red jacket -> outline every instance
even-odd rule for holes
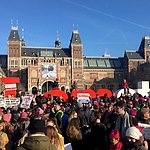
[[[122,88],[128,88],[128,86],[129,88],[128,83],[123,83],[122,86]]]
[[[123,146],[122,142],[118,142],[116,145],[112,145],[111,143],[110,148],[110,150],[121,150],[122,146]]]

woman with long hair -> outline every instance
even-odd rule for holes
[[[73,150],[80,150],[80,149],[82,150],[83,142],[82,134],[80,130],[80,122],[78,118],[72,118],[68,124],[66,133],[68,140],[68,142],[70,142],[72,146]]]
[[[56,127],[51,126],[47,126],[46,129],[45,134],[49,137],[50,141],[50,143],[54,144],[57,148],[57,150],[64,150],[64,146],[63,142],[62,142],[60,137],[59,137],[58,133],[55,128]]]
[[[6,144],[8,144],[9,140],[9,139],[6,133],[2,131],[4,131],[3,121],[0,121],[0,149],[5,150],[6,150]]]

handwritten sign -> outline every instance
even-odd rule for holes
[[[20,106],[22,108],[26,108],[26,109],[30,108],[30,107],[32,100],[32,95],[25,95]]]
[[[0,107],[9,108],[11,108],[15,106],[18,106],[20,102],[20,98],[6,98],[0,97]]]

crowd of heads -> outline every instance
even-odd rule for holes
[[[33,95],[31,104],[29,108],[21,108],[19,104],[19,106],[5,109],[6,108],[0,108],[0,130],[5,136],[4,140],[0,140],[0,147],[14,150],[25,144],[27,138],[35,134],[44,133],[45,136],[48,137],[48,142],[52,144],[55,148],[59,150],[63,150],[66,143],[71,143],[73,150],[87,149],[88,150],[102,149],[104,147],[111,150],[116,149],[129,149],[134,147],[138,148],[142,146],[146,149],[149,145],[149,139],[146,139],[142,133],[144,127],[140,127],[139,123],[150,125],[150,116],[149,112],[150,102],[150,98],[136,93],[133,95],[126,95],[122,94],[118,99],[114,94],[111,98],[106,95],[100,97],[97,95],[95,99],[90,98],[90,102],[84,103],[77,102],[77,98],[71,96],[71,93],[67,93],[69,98],[68,101],[64,101],[62,97],[54,97],[48,94],[48,97],[44,97],[39,91],[38,93]],[[20,91],[17,96],[21,99],[21,104],[24,96]]]

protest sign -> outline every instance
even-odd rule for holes
[[[90,95],[89,93],[78,93],[77,96],[77,102],[83,103],[87,103],[90,102],[90,97],[89,99]]]
[[[25,95],[20,106],[22,108],[26,108],[26,109],[30,108],[30,107],[32,100],[32,95],[26,94],[28,95]]]
[[[146,128],[146,127],[149,128],[150,128],[150,124],[138,123],[138,126]]]
[[[20,102],[20,98],[6,98],[0,97],[0,107],[4,107],[6,109],[7,108],[11,108],[15,106],[18,106]]]
[[[68,143],[64,145],[65,149],[66,150],[72,150],[72,148],[71,143]]]

